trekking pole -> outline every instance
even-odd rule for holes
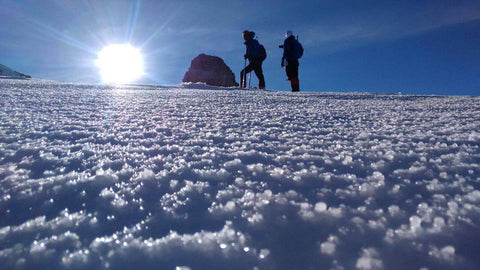
[[[246,72],[245,74],[246,68],[246,64],[247,60],[245,57],[244,61],[244,65],[243,74],[241,80],[241,88],[246,88]]]
[[[250,71],[249,76],[249,83],[248,87],[250,90],[251,86],[251,76],[252,78],[251,73]]]

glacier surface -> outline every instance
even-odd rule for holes
[[[476,97],[386,95],[359,93],[293,93],[216,89],[192,85],[173,87],[146,85],[107,86],[36,81],[0,80],[0,269],[368,269],[480,269],[480,99]]]

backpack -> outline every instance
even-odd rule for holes
[[[300,59],[303,55],[304,51],[303,47],[300,42],[296,39],[294,39],[293,44],[293,50],[294,56],[298,59]]]
[[[263,62],[267,57],[267,55],[265,47],[262,45],[260,45],[260,58]]]

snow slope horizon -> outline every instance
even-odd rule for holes
[[[144,83],[113,84],[99,83],[91,83],[67,82],[52,80],[33,78],[32,81],[35,81],[40,84],[49,84],[53,83],[64,86],[71,87],[91,87],[104,90],[111,89],[138,90],[151,90],[174,89],[212,90],[231,90],[254,91],[260,91],[259,89],[254,87],[249,89],[245,89],[238,87],[224,87],[207,85],[206,83],[192,83],[168,84]],[[370,95],[387,96],[391,95],[396,96],[425,97],[447,97],[451,96],[466,97],[479,97],[472,95],[463,95],[433,94],[409,94],[398,91],[386,92],[364,91],[320,91],[314,90],[310,91],[306,90],[301,90],[301,94],[307,94],[348,95],[354,94],[355,95]],[[266,92],[292,92],[289,90],[267,89]]]
[[[10,269],[155,268],[189,267],[193,269],[241,269],[257,267],[261,269],[308,269],[320,267],[338,269],[421,269],[478,269],[480,245],[480,99],[475,97],[387,95],[360,93],[304,93],[183,89],[158,86],[109,86],[32,81],[0,80],[0,269]]]
[[[28,77],[29,80],[33,80],[40,84],[45,83],[56,83],[60,85],[69,85],[69,87],[77,86],[82,87],[93,87],[97,89],[115,89],[122,88],[130,90],[156,90],[168,88],[169,89],[184,89],[207,90],[250,90],[254,91],[259,89],[255,87],[249,89],[245,89],[238,87],[224,87],[208,85],[205,83],[189,83],[169,84],[147,83],[135,82],[131,83],[117,84],[83,82],[60,81]],[[480,95],[452,94],[436,94],[432,93],[428,94],[413,94],[397,90],[383,91],[355,90],[340,91],[336,90],[318,90],[320,89],[308,90],[302,89],[301,92],[304,93],[337,94],[367,94],[382,95],[415,96],[421,97],[424,96],[428,97],[439,96],[454,96],[477,97]],[[5,77],[0,76],[0,79],[13,79],[17,78],[21,79],[25,79],[27,75],[11,70],[18,75],[12,77],[4,76]],[[291,90],[268,89],[265,91],[284,92],[290,92]]]

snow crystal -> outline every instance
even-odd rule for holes
[[[135,179],[138,181],[146,181],[151,180],[155,178],[155,175],[153,171],[149,169],[146,169],[139,173],[139,174],[137,178]]]
[[[327,210],[327,204],[323,202],[319,202],[315,204],[315,211],[318,212],[323,212]]]
[[[231,170],[241,168],[242,166],[242,161],[239,159],[237,158],[235,159],[224,163],[224,167]]]
[[[321,252],[324,254],[329,255],[333,255],[335,251],[336,245],[333,243],[329,242],[325,242],[321,244]]]
[[[373,248],[367,248],[362,250],[362,254],[360,258],[359,257],[356,263],[356,268],[361,269],[383,269],[383,265],[381,260],[377,257],[379,257],[379,253]]]
[[[223,181],[227,180],[230,175],[223,167],[222,169],[218,170],[213,170],[215,169],[210,170],[200,169],[194,169],[194,171],[200,178],[201,179],[208,180]]]
[[[435,217],[434,220],[433,225],[436,230],[437,231],[441,231],[442,229],[445,225],[445,220],[441,217]]]
[[[475,190],[471,192],[466,195],[466,199],[473,203],[480,203],[480,190]]]
[[[396,205],[392,205],[388,207],[388,211],[390,214],[390,215],[394,216],[398,214],[400,212],[400,208]]]
[[[176,265],[175,270],[191,270],[191,268],[187,266],[177,266]]]
[[[263,221],[263,215],[259,213],[256,213],[252,215],[253,216],[248,217],[248,221],[253,224],[259,223]]]
[[[421,223],[422,221],[420,217],[416,216],[411,216],[409,220],[410,220],[410,230],[411,228],[412,232],[416,232],[420,230],[421,228]]]
[[[261,249],[259,254],[259,258],[261,259],[265,259],[268,255],[269,257],[270,251],[267,249]]]
[[[228,212],[231,212],[235,210],[236,205],[234,201],[230,201],[228,202],[227,202],[225,206],[225,210]]]
[[[328,213],[334,217],[339,218],[342,216],[342,210],[343,209],[339,208],[332,207],[328,209]]]
[[[286,173],[284,169],[280,168],[274,168],[271,172],[270,175],[274,178],[281,179],[285,176],[285,172]]]
[[[446,246],[439,250],[439,249],[435,247],[428,253],[432,256],[444,261],[448,263],[453,263],[455,258],[455,248],[452,246]]]
[[[450,211],[454,213],[456,213],[458,210],[459,206],[456,202],[452,201],[450,201],[449,203],[448,201],[448,205],[449,211]]]

